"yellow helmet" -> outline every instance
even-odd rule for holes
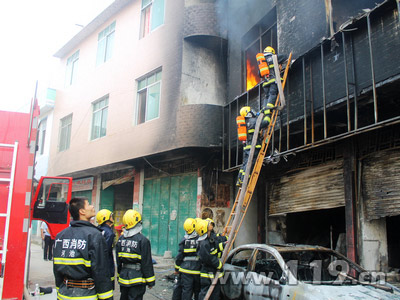
[[[250,106],[245,106],[240,109],[240,114],[242,117],[246,117],[246,116],[251,110]]]
[[[202,236],[208,232],[208,221],[206,220],[201,220],[196,223],[195,229],[199,236]]]
[[[212,220],[214,219],[208,218],[205,220],[208,221],[209,225],[210,223],[214,226],[215,226],[215,222]]]
[[[112,212],[110,210],[106,209],[103,209],[99,211],[96,216],[96,220],[99,225],[103,224],[104,222],[109,221],[114,222],[111,220],[112,216]]]
[[[195,230],[196,224],[196,220],[192,218],[187,218],[184,223],[183,226],[184,230],[189,234],[190,234]]]
[[[268,46],[264,49],[264,53],[270,53],[275,54],[275,49],[270,46]]]
[[[123,224],[124,224],[126,229],[128,229],[132,228],[137,225],[137,223],[141,222],[142,219],[140,213],[135,210],[131,209],[130,209],[126,211],[123,217]]]

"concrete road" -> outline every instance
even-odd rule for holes
[[[53,272],[53,265],[52,261],[43,261],[43,251],[39,241],[34,240],[31,244],[31,254],[28,285],[28,290],[32,292],[35,288],[35,284],[38,283],[40,287],[53,287],[53,294],[43,295],[39,298],[42,300],[56,300],[57,298],[55,290],[55,286]],[[174,271],[174,263],[173,259],[165,259],[162,257],[158,257],[154,256],[153,258],[157,263],[154,267],[156,278],[156,285],[151,289],[147,289],[144,299],[147,300],[170,300],[172,297],[172,292],[173,284],[170,280],[166,279],[166,275],[171,275]],[[114,292],[114,299],[119,299],[120,297],[119,285],[116,282],[116,289]]]

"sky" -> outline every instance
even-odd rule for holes
[[[47,88],[51,88],[51,78],[60,60],[52,56],[82,29],[81,25],[85,26],[111,4],[114,0],[5,0],[0,2],[0,26],[1,30],[0,57],[0,110],[23,112],[29,112],[31,99],[34,98],[36,82],[38,82],[38,91],[37,96],[39,104],[43,103]]]

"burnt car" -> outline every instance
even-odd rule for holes
[[[223,298],[231,300],[238,299],[254,300],[269,299],[281,300],[285,299],[308,300],[315,299],[322,300],[327,299],[331,300],[336,299],[382,299],[400,299],[400,290],[392,285],[385,282],[385,274],[377,272],[368,272],[336,251],[324,247],[304,245],[281,245],[247,244],[238,247],[231,251],[224,266],[225,274],[221,279],[222,293]]]

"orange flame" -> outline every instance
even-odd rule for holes
[[[247,90],[249,90],[258,84],[259,80],[258,75],[258,71],[257,66],[252,65],[250,61],[249,57],[247,57],[246,62],[246,74],[247,72],[246,80]]]

